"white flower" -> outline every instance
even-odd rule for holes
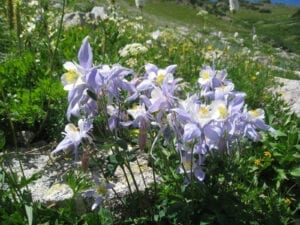
[[[205,69],[200,72],[200,76],[198,80],[198,83],[201,85],[205,85],[209,83],[209,81],[210,83],[212,79],[215,74],[215,72],[211,69]]]
[[[235,11],[239,9],[239,4],[238,0],[229,0],[229,5],[230,11]]]
[[[197,16],[204,16],[208,14],[209,13],[205,10],[200,10],[197,14]]]
[[[123,48],[120,50],[119,51],[120,56],[122,57],[133,56],[137,56],[139,54],[146,53],[148,50],[148,48],[139,43],[131,43],[133,44],[128,44]]]
[[[248,111],[247,116],[248,120],[250,121],[254,121],[258,119],[264,120],[265,116],[264,110],[259,108],[257,109]]]
[[[79,85],[85,83],[84,80],[83,81],[85,75],[84,70],[81,66],[75,63],[71,62],[67,62],[62,66],[68,71],[62,75],[61,80],[65,90],[69,91],[72,90]]]
[[[157,40],[162,34],[163,33],[159,31],[161,30],[157,30],[153,32],[152,33],[151,35],[154,40]]]
[[[146,113],[146,109],[144,104],[140,104],[142,105],[138,105],[134,107],[131,109],[129,109],[127,110],[128,114],[132,116],[134,118],[132,119],[137,119],[139,116],[147,114]]]
[[[135,0],[136,7],[138,8],[142,8],[145,4],[144,0]]]

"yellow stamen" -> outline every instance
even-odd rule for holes
[[[209,79],[210,75],[209,76],[209,72],[206,71],[202,73],[201,77],[204,79]]]
[[[260,116],[260,111],[257,109],[253,110],[250,110],[249,112],[253,117],[257,117]]]
[[[191,170],[191,162],[188,162],[186,161],[182,163],[184,170],[188,171]]]
[[[69,70],[66,74],[66,76],[65,77],[67,82],[70,83],[75,83],[77,80],[79,76],[77,72],[74,70]]]
[[[107,190],[103,185],[99,185],[97,189],[97,193],[100,195],[105,195],[107,191]]]
[[[199,112],[200,116],[207,116],[209,113],[209,111],[208,107],[204,106],[200,106]]]
[[[226,118],[227,116],[227,109],[225,107],[221,106],[219,106],[218,109],[220,113],[221,117],[222,118]]]
[[[159,84],[162,84],[165,78],[165,74],[161,72],[161,73],[158,74],[156,78],[156,82]]]

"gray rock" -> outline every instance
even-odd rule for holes
[[[104,7],[96,6],[94,7],[93,8],[89,14],[90,14],[90,18],[94,19],[98,19],[105,20],[108,16],[108,15]]]
[[[48,145],[48,147],[43,146],[43,150],[40,148],[27,149],[27,151],[23,151],[19,156],[12,154],[10,158],[5,162],[6,168],[8,164],[11,165],[13,172],[17,173],[19,178],[24,175],[26,178],[30,178],[35,174],[40,174],[34,181],[30,183],[28,187],[32,195],[33,202],[40,202],[50,204],[63,204],[65,200],[74,197],[76,201],[81,202],[78,211],[83,212],[90,209],[94,200],[85,195],[86,190],[76,194],[75,197],[72,188],[64,181],[68,171],[74,171],[74,167],[79,165],[74,163],[73,153],[69,154],[70,158],[64,156],[54,159],[50,158],[49,154],[53,147]],[[148,166],[148,155],[139,153],[136,161],[129,163],[136,182],[140,191],[142,191],[153,183],[153,175],[152,168]],[[120,197],[127,196],[130,192],[122,169],[118,167],[113,178],[109,181],[114,187],[106,197],[108,201],[114,202]],[[128,177],[132,192],[136,190],[132,177],[128,169],[125,169],[126,176]],[[86,174],[86,178],[92,181],[92,174]],[[22,166],[21,170],[19,161],[20,160]],[[157,181],[160,181],[159,177],[156,177]],[[1,188],[7,188],[7,184],[5,186]]]
[[[271,91],[279,94],[285,102],[289,105],[291,110],[297,114],[299,117],[300,115],[300,97],[299,99],[300,93],[300,88],[299,90],[300,84],[300,80],[293,80],[277,77],[275,79],[278,83],[282,84],[281,85],[275,88],[272,88]]]
[[[79,12],[71,12],[73,13],[68,13],[64,15],[63,22],[63,26],[66,28],[68,28],[76,26],[83,26],[85,23],[85,13]]]
[[[17,132],[17,141],[20,146],[28,146],[31,142],[35,136],[34,132],[30,131],[28,131],[22,130],[24,131]]]

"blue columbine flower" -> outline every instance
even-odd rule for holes
[[[78,158],[78,147],[83,139],[87,139],[90,143],[92,142],[92,138],[88,133],[92,128],[92,123],[88,120],[80,119],[78,122],[78,126],[77,128],[74,124],[70,123],[65,126],[65,132],[62,133],[65,134],[65,138],[62,140],[51,154],[53,156],[57,153],[64,150],[72,148],[74,151],[75,155],[75,159],[77,162]]]

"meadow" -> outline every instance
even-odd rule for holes
[[[300,217],[299,211],[300,193],[299,116],[291,111],[288,104],[279,97],[285,93],[274,93],[269,90],[278,84],[273,80],[276,76],[293,79],[300,79],[293,71],[300,71],[299,9],[280,5],[242,3],[240,10],[234,13],[229,12],[225,5],[206,4],[201,7],[184,2],[148,0],[143,8],[137,8],[133,1],[50,1],[45,0],[27,1],[4,0],[0,7],[0,165],[0,220],[3,225],[30,224],[192,224],[298,224]],[[17,174],[7,162],[13,151],[17,156],[41,140],[54,145],[49,151],[49,161],[57,161],[72,158],[72,166],[64,182],[72,188],[74,196],[60,204],[33,202],[28,186],[39,178],[40,173],[28,178],[23,174]],[[64,15],[71,12],[90,12],[94,6],[104,6],[108,15],[103,19],[88,17],[82,24],[65,26]],[[114,189],[116,185],[115,173],[119,169],[124,175],[127,193],[121,197]],[[151,183],[147,185],[144,179],[145,167],[138,164],[140,155],[144,155],[151,172]],[[94,199],[88,207],[82,212],[77,211],[78,195]],[[140,186],[135,175],[137,171],[143,177],[144,189]],[[275,71],[270,65],[284,69]],[[27,140],[20,140],[25,131]],[[112,201],[111,192],[118,196]],[[137,163],[138,168],[133,168],[132,163]]]

